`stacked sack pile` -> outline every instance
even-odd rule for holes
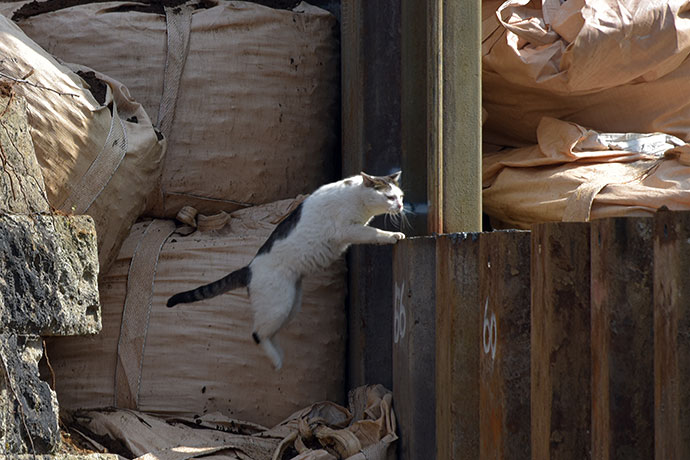
[[[488,115],[484,125],[483,209],[501,225],[525,228],[538,221],[584,221],[600,217],[630,215],[650,215],[664,205],[673,210],[690,209],[690,160],[686,143],[690,141],[690,23],[687,17],[688,8],[685,2],[650,2],[639,0],[580,0],[574,1],[484,0],[483,5],[483,106]]]
[[[0,4],[1,78],[13,78],[29,105],[32,134],[53,207],[68,212],[92,214],[97,224],[101,267],[99,278],[103,320],[101,335],[52,340],[48,349],[62,409],[83,409],[113,406],[169,416],[190,417],[216,412],[270,426],[319,399],[344,402],[345,320],[344,263],[305,281],[302,313],[278,336],[287,356],[282,371],[276,372],[251,339],[251,314],[245,289],[192,306],[170,310],[164,306],[169,295],[215,280],[247,263],[280,220],[295,207],[299,196],[335,178],[339,85],[336,20],[330,13],[302,2],[291,9],[276,9],[251,2],[217,0],[182,2],[79,2],[45,1]],[[184,226],[174,219],[181,209]]]

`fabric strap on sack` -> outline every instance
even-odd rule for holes
[[[175,230],[175,225],[173,221],[163,220],[154,220],[146,229],[137,246],[131,259],[127,282],[127,291],[122,316],[120,333],[117,349],[117,359],[115,375],[115,406],[124,408],[137,409],[146,340],[153,295],[153,288],[159,256],[163,245],[166,240]]]
[[[112,109],[111,126],[103,147],[79,182],[72,189],[70,194],[59,208],[62,212],[77,214],[85,214],[107,185],[119,167],[128,149],[128,142],[124,125],[119,117],[116,102],[112,100]]]
[[[165,6],[167,37],[167,51],[164,78],[163,91],[159,107],[157,126],[166,138],[169,137],[175,113],[181,78],[189,50],[189,43],[191,28],[192,15],[194,8],[191,4],[188,3],[174,7]]]
[[[624,171],[617,174],[608,174],[602,178],[583,183],[568,197],[562,220],[565,222],[586,222],[590,220],[591,211],[595,197],[608,185],[627,183],[643,179],[662,159],[650,162],[644,160],[626,164],[622,164]]]

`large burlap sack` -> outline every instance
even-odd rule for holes
[[[273,370],[270,361],[252,339],[252,317],[245,288],[210,299],[169,309],[164,305],[171,295],[215,280],[249,263],[277,223],[296,204],[294,199],[236,211],[222,230],[198,231],[186,237],[170,233],[176,228],[172,222],[159,220],[135,224],[113,267],[102,279],[100,285],[103,331],[94,337],[55,338],[48,350],[57,381],[57,392],[62,407],[71,409],[115,406],[168,415],[190,416],[219,411],[234,417],[266,425],[273,425],[296,410],[316,400],[342,401],[344,388],[345,328],[344,299],[345,292],[344,261],[323,272],[305,279],[302,310],[277,336],[285,352],[284,367],[279,371]]]
[[[607,132],[665,132],[690,141],[690,20],[687,16],[688,5],[683,1],[653,2],[638,0],[585,0],[529,2],[525,0],[512,0],[503,2],[483,2],[483,105],[489,115],[484,127],[484,140],[490,143],[518,147],[536,143],[536,129],[542,116],[548,116],[573,122]]]
[[[165,141],[158,138],[150,121],[142,107],[132,99],[124,86],[113,79],[79,66],[74,68],[90,78],[93,88],[67,66],[59,63],[30,39],[15,24],[0,15],[0,79],[14,85],[13,89],[26,99],[30,131],[39,164],[43,173],[49,202],[54,208],[69,213],[92,215],[96,225],[101,269],[105,269],[116,254],[131,225],[143,210],[160,170],[160,162],[164,153]],[[102,100],[96,101],[94,93]]]
[[[334,178],[339,90],[339,45],[334,32],[336,20],[330,13],[302,2],[294,11],[278,10],[247,2],[214,0],[209,2],[197,2],[164,11],[130,2],[108,2],[76,6],[19,20],[19,26],[50,52],[64,60],[83,63],[122,81],[152,116],[168,139],[168,148],[158,195],[150,214],[159,217],[173,217],[180,207],[190,204],[207,214],[291,197],[308,192]]]
[[[534,222],[585,221],[598,218],[621,216],[652,216],[659,207],[665,206],[672,210],[690,210],[690,146],[680,139],[665,134],[601,133],[570,123],[544,117],[538,128],[539,145],[487,154],[483,159],[483,204],[485,213],[512,227],[529,229]]]

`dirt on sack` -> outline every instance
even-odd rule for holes
[[[81,78],[85,80],[90,87],[90,91],[95,99],[100,105],[104,105],[105,103],[107,91],[107,87],[105,83],[96,77],[95,73],[92,71],[88,72],[78,71],[77,73]]]

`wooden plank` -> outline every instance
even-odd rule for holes
[[[690,458],[690,387],[686,384],[690,379],[690,338],[687,333],[690,329],[690,285],[687,280],[690,269],[690,213],[682,212],[659,211],[655,220],[654,243],[654,333],[655,431],[655,459],[660,460],[680,460]]]
[[[428,116],[428,144],[429,166],[428,193],[430,205],[428,227],[430,232],[444,233],[467,231],[481,231],[481,111],[481,2],[477,0],[433,0],[426,6],[428,13]]]
[[[400,53],[400,5],[393,3],[385,9],[364,0],[343,0],[341,4],[342,82],[342,163],[343,175],[353,175],[363,170],[372,174],[386,174],[399,169],[401,164]],[[392,247],[356,246],[349,251],[348,260],[349,301],[348,306],[348,389],[370,383],[381,383],[390,388],[392,384]],[[406,183],[412,182],[415,173],[404,171],[403,176]],[[377,218],[372,225],[393,230],[390,226],[386,227],[383,219]]]
[[[393,257],[393,266],[395,299],[394,303],[393,354],[393,397],[400,435],[399,458],[403,460],[421,460],[433,458],[435,450],[435,274],[435,237],[417,237],[401,241],[394,246]]]
[[[530,232],[506,231],[482,234],[480,238],[480,310],[481,314],[480,385],[480,456],[481,460],[498,459],[530,459]]]
[[[535,225],[532,230],[531,271],[531,424],[532,458],[542,460],[583,460],[591,458],[591,400],[590,387],[591,371],[590,314],[590,232],[588,223],[551,223]]]
[[[592,458],[604,460],[611,459],[650,459],[654,456],[653,337],[653,279],[652,218],[611,218],[595,221],[591,225],[591,297],[592,301],[591,324],[592,358]]]
[[[362,245],[351,249],[349,254],[350,276],[348,324],[348,388],[353,389],[361,385],[379,383],[391,390],[393,381],[392,371],[393,287],[392,263],[393,259],[393,246]]]
[[[436,251],[436,305],[436,439],[438,459],[473,460],[479,458],[479,356],[477,351],[480,347],[479,254],[479,234],[455,234],[438,236]]]
[[[401,167],[401,56],[400,5],[393,1],[384,9],[372,2],[363,0],[343,0],[341,5],[342,77],[342,143],[343,175],[354,175],[363,170],[371,174],[388,174]],[[410,181],[415,172],[410,170]]]
[[[402,38],[401,49],[402,58],[401,65],[401,88],[402,96],[401,107],[403,180],[405,192],[405,199],[413,213],[409,217],[413,235],[427,235],[428,205],[427,140],[428,136],[427,115],[427,21],[428,9],[426,3],[418,0],[400,0],[401,8],[401,34]]]

